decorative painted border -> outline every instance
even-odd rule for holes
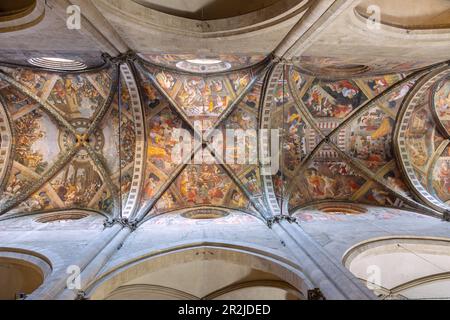
[[[264,101],[263,101],[260,113],[260,128],[266,130],[271,129],[271,108],[273,104],[274,95],[274,91],[279,80],[283,72],[284,66],[283,64],[277,64],[272,71],[266,84]],[[270,210],[273,215],[281,215],[281,210],[276,197],[271,174],[269,175],[263,174],[263,168],[260,167],[261,180],[263,183],[265,198]],[[260,160],[262,156],[265,158],[269,157],[270,143],[267,135],[262,135],[260,140],[259,148]]]
[[[416,89],[414,89],[404,101],[402,106],[406,106],[399,115],[396,130],[394,137],[396,142],[395,151],[398,157],[402,169],[409,183],[419,198],[434,208],[439,211],[446,210],[450,210],[450,206],[437,199],[425,189],[416,176],[406,148],[406,134],[407,126],[412,116],[414,108],[417,107],[427,91],[439,80],[450,74],[450,70],[447,65],[444,70],[440,69],[434,72],[418,83]]]
[[[121,73],[130,94],[131,104],[131,108],[133,113],[136,139],[134,166],[132,184],[124,210],[122,212],[122,217],[129,217],[135,210],[138,203],[138,197],[142,184],[144,173],[144,168],[145,142],[144,119],[143,111],[138,88],[133,74],[128,64],[121,64],[120,67]]]
[[[8,162],[11,152],[12,140],[12,136],[11,127],[9,122],[9,118],[6,109],[6,105],[5,107],[0,100],[0,135],[1,139],[0,150],[0,185],[3,185],[3,181],[5,177],[8,167]]]
[[[52,167],[47,170],[41,177],[27,184],[24,188],[21,194],[13,198],[7,200],[0,208],[0,215],[2,215],[25,200],[56,175],[75,155],[83,146],[87,151],[99,173],[103,180],[109,188],[114,197],[115,207],[118,208],[117,193],[115,186],[112,182],[96,152],[88,145],[76,145],[67,151],[60,154]],[[42,98],[37,96],[28,88],[18,82],[5,73],[0,72],[0,78],[26,95],[39,104],[39,106],[55,120],[58,125],[76,136],[77,132],[70,122],[64,116],[62,112]],[[105,101],[99,112],[97,113],[86,134],[90,135],[97,127],[97,125],[102,119],[111,104],[115,91],[115,85],[118,79],[114,78],[111,83],[109,97]],[[114,76],[118,72],[113,72]]]

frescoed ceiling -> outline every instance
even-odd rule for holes
[[[212,207],[236,209],[264,219],[277,214],[293,214],[296,209],[328,201],[421,209],[426,212],[444,211],[450,200],[448,181],[450,164],[450,122],[449,103],[450,81],[444,71],[435,76],[432,70],[346,78],[314,76],[295,66],[256,59],[241,61],[246,67],[219,72],[191,73],[177,67],[177,55],[157,55],[108,62],[104,67],[75,73],[44,72],[37,69],[0,67],[0,170],[1,186],[0,214],[8,216],[78,208],[97,211],[111,218],[123,217],[139,220],[189,208]],[[261,135],[266,130],[279,133],[268,140]],[[271,154],[270,171],[263,158],[265,154]],[[411,104],[411,96],[420,91],[420,99]],[[396,144],[405,139],[406,149]],[[427,196],[435,200],[431,206],[426,200]]]
[[[222,67],[226,70],[234,70],[247,68],[262,62],[267,56],[259,54],[249,55],[224,54],[220,55],[205,55],[201,57],[195,54],[175,54],[147,53],[138,55],[143,59],[151,63],[160,67],[174,68],[178,67],[182,70],[199,73],[207,73],[218,72]],[[201,64],[202,61],[208,64]]]
[[[116,75],[113,68],[80,74],[64,74],[37,72],[27,69],[11,69],[3,68],[1,71],[2,103],[6,108],[5,113],[10,120],[13,146],[11,151],[12,161],[6,169],[8,173],[3,183],[2,212],[28,212],[72,208],[84,208],[101,209],[108,213],[114,210],[113,204],[106,209],[104,203],[109,202],[113,203],[113,196],[117,191],[109,172],[116,174],[117,168],[108,168],[112,143],[117,143],[114,134],[114,121],[109,121],[105,126],[102,118],[109,117],[114,111],[113,96],[115,92]]]
[[[411,182],[411,186],[420,197],[432,206],[444,208],[450,208],[450,173],[449,169],[450,161],[450,145],[449,124],[450,114],[449,110],[450,100],[450,83],[447,70],[422,81],[422,90],[415,90],[413,98],[408,103],[402,115],[400,128],[397,135],[399,146],[398,152],[401,159],[401,164]]]

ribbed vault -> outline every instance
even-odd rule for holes
[[[434,95],[431,105],[438,104],[436,139],[442,138],[436,152],[442,154],[448,146],[448,83],[433,85],[448,71],[446,63],[406,74],[373,75],[348,79],[316,78],[291,65],[267,59],[255,65],[222,73],[192,74],[165,66],[156,65],[135,55],[109,60],[102,67],[77,73],[57,73],[33,68],[0,67],[0,175],[2,196],[0,214],[7,216],[74,209],[96,210],[112,219],[126,218],[134,222],[184,208],[208,207],[234,208],[265,219],[281,214],[292,214],[296,209],[328,200],[420,209],[421,212],[438,216],[446,209],[445,205],[434,205],[419,195],[402,158],[396,153],[396,132],[414,95],[424,86],[424,80]],[[250,136],[243,140],[247,163],[230,163],[226,157],[230,151],[226,133],[230,129],[246,132],[246,130],[279,129],[280,147],[276,154],[270,152],[275,142]],[[174,138],[174,131],[183,130],[193,142],[187,152],[181,154],[181,161],[173,161],[180,141]],[[279,161],[278,169],[269,173],[262,159],[266,154]],[[446,159],[431,156],[441,169]],[[449,201],[436,190],[430,196]],[[437,69],[441,77],[432,77]],[[217,140],[217,134],[222,134],[223,140]],[[255,144],[256,153],[250,153]]]

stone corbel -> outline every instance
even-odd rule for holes
[[[270,217],[266,221],[267,225],[270,229],[275,223],[281,222],[279,221],[285,220],[289,222],[290,223],[294,223],[296,222],[296,218],[289,215],[278,215]]]
[[[445,210],[443,214],[443,220],[445,221],[450,222],[450,210]]]
[[[128,51],[119,55],[115,57],[110,58],[110,60],[112,63],[117,65],[121,63],[125,63],[127,61],[133,61],[137,59],[137,56],[135,52],[131,50]]]

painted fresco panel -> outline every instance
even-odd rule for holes
[[[25,113],[31,109],[35,109],[39,106],[30,98],[25,94],[11,86],[8,83],[0,81],[0,94],[9,111],[11,115],[15,116],[14,115],[20,112]]]
[[[4,190],[0,198],[0,204],[2,204],[9,200],[13,198],[21,195],[25,192],[26,188],[34,182],[38,178],[33,175],[32,176],[28,170],[21,168],[16,167],[18,166],[13,166]]]
[[[406,133],[406,147],[409,154],[409,158],[415,167],[420,170],[424,170],[428,164],[435,149],[434,137],[437,133],[430,109],[426,105],[413,111],[413,115],[410,119]]]
[[[192,205],[199,204],[217,205],[223,203],[226,195],[231,184],[231,182],[227,175],[216,165],[190,165],[183,171],[177,181],[177,185],[179,188],[181,196],[185,202]]]
[[[303,98],[303,101],[313,116],[318,117],[329,117],[341,119],[346,117],[351,112],[367,100],[367,98],[359,87],[352,81],[347,80],[331,81],[315,80]]]
[[[395,121],[380,108],[376,107],[370,109],[354,121],[347,130],[349,135],[347,142],[348,153],[354,158],[359,160],[367,167],[373,171],[377,171],[382,166],[393,159],[392,138]]]
[[[440,121],[450,135],[450,80],[447,80],[440,83],[436,89],[433,99],[434,108],[437,115]]]
[[[183,111],[191,121],[200,120],[205,120],[212,125],[215,121],[233,102],[236,98],[247,86],[251,80],[251,73],[246,71],[233,72],[222,76],[213,76],[207,77],[191,75],[178,74],[173,72],[148,68],[148,71],[154,73],[156,80],[162,89]]]
[[[102,186],[103,182],[96,168],[89,160],[82,160],[76,156],[74,160],[73,160],[51,180],[50,184],[66,207],[89,207],[89,205],[93,200],[95,203],[95,195],[99,192],[103,192]]]
[[[144,177],[143,200],[146,201],[152,199],[164,182],[166,182],[177,167],[179,163],[173,161],[172,157],[172,153],[176,145],[179,141],[175,140],[173,135],[175,129],[186,129],[180,117],[171,109],[166,107],[160,112],[149,119],[147,117],[147,163]]]
[[[99,93],[94,93],[94,89],[93,86],[87,83],[87,79],[83,79],[82,77],[73,77],[67,76],[57,80],[48,100],[49,103],[55,106],[70,117],[83,117],[88,118],[92,117],[101,99]]]
[[[365,179],[357,175],[353,170],[346,162],[336,161],[314,161],[312,165],[305,171],[305,179],[309,193],[314,200],[329,199],[349,199],[355,192],[359,190],[364,183]]]
[[[39,72],[35,70],[24,68],[19,68],[15,69],[5,68],[4,70],[15,80],[28,89],[37,96],[41,98],[45,98],[44,96],[51,88],[53,84],[53,78],[55,78],[55,74],[42,72]]]
[[[395,75],[388,75],[375,77],[365,78],[358,80],[363,83],[368,91],[369,98],[370,97],[374,97],[380,94],[387,89],[402,79],[402,76],[397,74],[393,74]]]

